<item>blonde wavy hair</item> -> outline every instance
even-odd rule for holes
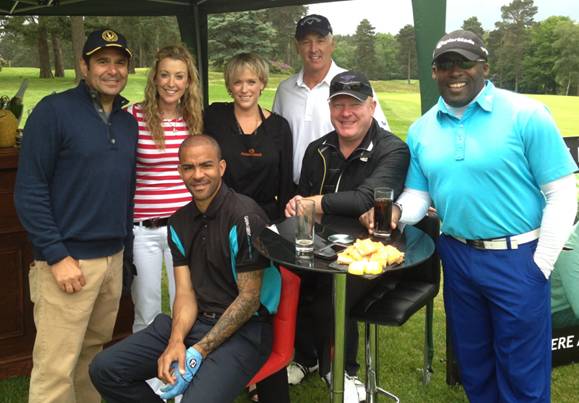
[[[181,99],[178,107],[191,135],[201,134],[203,130],[202,101],[202,97],[200,89],[198,72],[191,54],[183,45],[172,45],[161,48],[156,54],[154,63],[149,72],[145,92],[145,99],[141,104],[143,109],[144,119],[147,125],[155,143],[159,149],[164,149],[164,132],[161,124],[162,118],[159,110],[158,101],[159,96],[155,81],[158,71],[159,62],[164,59],[169,58],[182,61],[187,65],[188,76],[189,80],[188,85]]]

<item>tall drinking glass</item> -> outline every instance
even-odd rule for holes
[[[312,253],[314,248],[314,224],[315,202],[312,200],[304,199],[296,200],[296,209],[297,227],[295,241],[296,253],[303,254]]]
[[[385,187],[378,187],[374,189],[374,236],[384,238],[390,238],[391,234],[391,227],[393,196],[393,189]]]

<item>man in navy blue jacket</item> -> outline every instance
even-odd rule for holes
[[[92,385],[88,375],[88,364],[111,338],[118,309],[122,286],[123,247],[132,225],[132,203],[134,190],[137,123],[122,107],[127,101],[119,95],[126,85],[131,54],[124,37],[112,29],[93,31],[87,38],[80,63],[84,79],[76,88],[46,97],[38,103],[26,122],[15,189],[15,204],[19,217],[33,244],[34,260],[29,272],[31,300],[34,304],[34,317],[37,333],[33,354],[33,365],[29,396],[29,403],[70,402],[100,402],[100,397]]]

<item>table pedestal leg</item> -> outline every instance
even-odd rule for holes
[[[345,366],[344,362],[345,348],[346,290],[347,274],[334,274],[333,278],[334,280],[334,323],[335,327],[334,332],[334,354],[332,362],[332,386],[331,403],[343,403],[344,395],[344,376]]]
[[[371,324],[367,322],[365,325],[365,332],[366,336],[365,345],[366,367],[366,383],[367,387],[366,392],[366,403],[377,403],[377,370],[378,366],[377,359],[377,325]]]

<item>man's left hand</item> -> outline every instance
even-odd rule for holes
[[[164,393],[161,396],[162,399],[169,399],[182,394],[185,392],[202,363],[203,357],[199,351],[192,346],[187,349],[184,364],[184,368],[180,368],[179,361],[174,361],[171,365],[172,371],[176,381],[172,384],[167,385],[160,390]]]
[[[284,212],[286,217],[292,217],[296,215],[297,208],[296,203],[299,200],[303,198],[303,197],[299,195],[295,195],[291,200],[290,199],[286,205],[285,210]]]

